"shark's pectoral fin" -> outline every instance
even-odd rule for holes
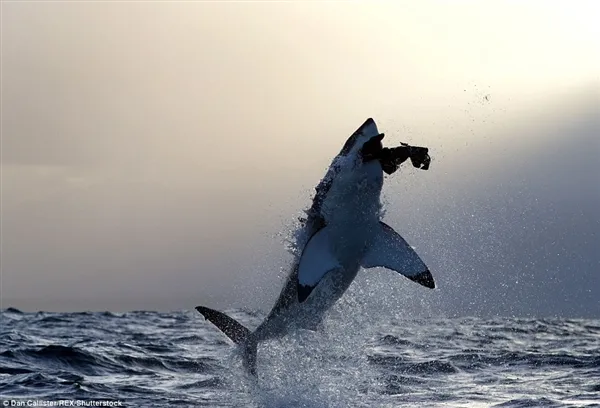
[[[300,258],[298,269],[298,280],[297,284],[298,300],[301,303],[305,301],[324,276],[330,271],[334,269],[340,268],[340,264],[331,251],[329,232],[328,228],[324,227],[314,234],[308,242]]]
[[[435,288],[435,283],[432,275],[425,264],[417,254],[397,232],[385,223],[380,222],[380,230],[362,260],[363,268],[384,267],[398,272],[410,279],[428,288]]]
[[[299,303],[303,303],[308,297],[312,292],[316,285],[305,285],[298,283],[298,291],[297,289]]]
[[[435,282],[433,276],[429,270],[420,273],[416,275],[410,276],[406,276],[413,281],[418,283],[428,288],[434,289],[435,287]]]

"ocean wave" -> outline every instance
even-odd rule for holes
[[[256,382],[245,374],[236,350],[228,339],[194,312],[159,313],[142,311],[124,313],[96,312],[72,313],[26,313],[13,308],[2,311],[0,334],[0,394],[7,399],[46,398],[120,399],[132,406],[282,407],[287,406],[329,407],[362,406],[460,406],[468,402],[498,407],[567,406],[598,406],[600,402],[600,365],[599,344],[600,321],[569,319],[492,319],[404,320],[393,318],[374,327],[367,318],[360,330],[347,331],[346,326],[327,325],[327,334],[302,333],[265,344],[259,354],[259,378]],[[263,317],[261,312],[230,311],[242,321],[255,323]]]

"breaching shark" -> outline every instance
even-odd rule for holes
[[[251,374],[256,375],[256,362],[257,346],[259,342],[284,336],[292,326],[315,330],[320,323],[325,313],[346,291],[356,276],[360,268],[384,267],[395,271],[428,288],[435,288],[434,279],[426,265],[416,253],[394,229],[381,221],[381,207],[380,198],[385,174],[393,174],[405,160],[410,159],[414,167],[428,170],[430,162],[427,148],[410,146],[406,144],[393,148],[382,147],[383,133],[379,133],[375,121],[369,118],[348,138],[341,151],[334,159],[325,176],[317,186],[312,205],[301,220],[300,232],[297,244],[299,250],[279,297],[268,316],[255,330],[251,331],[232,318],[221,312],[200,306],[195,309],[243,349],[243,364]]]

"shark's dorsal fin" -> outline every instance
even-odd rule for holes
[[[380,229],[375,239],[370,246],[361,263],[364,268],[383,267],[393,270],[422,285],[429,288],[436,288],[433,277],[425,264],[417,254],[408,244],[393,228],[380,221]]]
[[[338,261],[331,251],[330,243],[329,230],[327,225],[315,233],[308,242],[301,256],[298,268],[298,301],[301,303],[305,301],[324,276],[330,271],[341,267]]]

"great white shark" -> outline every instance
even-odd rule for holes
[[[349,137],[340,152],[333,160],[325,176],[317,186],[312,205],[301,222],[297,245],[299,250],[279,297],[266,319],[253,331],[221,312],[198,305],[196,309],[235,343],[242,347],[244,364],[251,374],[256,375],[256,362],[257,346],[259,342],[285,335],[291,327],[314,329],[319,325],[325,313],[346,291],[356,276],[360,268],[384,267],[400,273],[411,280],[429,288],[435,288],[434,279],[428,268],[418,255],[394,229],[381,221],[381,208],[380,197],[385,173],[392,174],[409,158],[414,166],[427,171],[430,161],[427,148],[410,146],[406,144],[393,148],[383,148],[382,141],[384,134],[379,132],[373,119],[369,118]]]

